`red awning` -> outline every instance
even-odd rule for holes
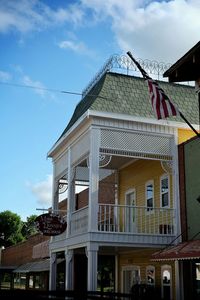
[[[191,241],[183,242],[177,245],[165,248],[165,249],[159,251],[152,254],[151,260],[156,261],[171,260],[175,260],[194,259],[200,259],[200,240],[193,240]]]

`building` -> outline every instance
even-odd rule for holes
[[[49,286],[49,237],[46,237],[40,234],[37,234],[32,236],[27,240],[1,250],[0,275],[0,289],[42,289],[46,290]]]
[[[181,288],[181,298],[186,300],[190,298],[195,299],[200,299],[200,221],[199,217],[200,211],[200,179],[199,175],[200,163],[199,159],[200,151],[200,137],[195,137],[179,145],[179,163],[180,185],[180,197],[181,209],[180,211],[183,242],[173,247],[169,247],[159,253],[155,253],[154,259],[161,262],[168,261],[174,261],[178,269],[176,281]],[[199,42],[193,47],[165,72],[164,76],[169,78],[169,82],[174,82],[195,81],[195,90],[197,93],[196,97],[199,104],[198,111],[200,110],[200,91],[199,87],[200,69],[200,42]]]
[[[176,244],[182,241],[181,237],[178,145],[194,135],[185,122],[179,117],[168,118],[167,120],[156,120],[152,112],[147,87],[144,79],[127,74],[122,67],[126,65],[129,71],[131,67],[131,61],[126,57],[120,58],[112,57],[106,65],[86,89],[67,126],[48,153],[48,157],[52,158],[53,168],[53,195],[52,208],[57,211],[59,204],[59,185],[63,181],[68,188],[67,215],[67,231],[60,235],[52,238],[50,244],[50,290],[56,289],[57,275],[57,259],[61,256],[65,258],[65,267],[64,271],[65,289],[86,290],[93,291],[99,289],[123,292],[130,292],[132,287],[138,284],[144,283],[151,287],[156,286],[164,299],[181,299],[179,291],[180,287],[176,281],[177,275],[177,268],[173,261],[161,264],[151,260],[152,254],[170,244]],[[198,102],[194,94],[194,88],[190,86],[160,82],[160,85],[197,130],[198,118]],[[80,185],[83,193],[87,193],[87,201],[81,205],[79,198]],[[119,69],[115,72],[116,64]]]

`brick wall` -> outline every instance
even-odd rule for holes
[[[2,251],[2,265],[5,266],[16,266],[32,261],[32,252],[33,246],[34,246],[44,241],[49,239],[49,237],[41,235],[42,234],[37,234],[32,236],[28,239],[28,240],[6,248]]]

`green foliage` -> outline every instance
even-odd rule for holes
[[[24,238],[21,232],[23,222],[22,224],[22,222],[20,216],[15,213],[12,212],[8,210],[7,211],[1,212],[0,215],[0,231],[1,235],[4,234],[4,239],[1,239],[0,241],[0,245],[9,246],[15,244],[24,240]]]
[[[37,233],[38,232],[35,226],[35,220],[37,216],[38,215],[32,215],[28,217],[27,218],[26,222],[23,222],[22,230],[21,231],[24,238],[26,239],[32,235]]]
[[[29,217],[27,217],[27,221],[23,222],[20,216],[8,210],[5,211],[1,212],[0,213],[0,246],[4,246],[7,247],[13,245],[14,245],[27,239],[32,235],[37,233],[37,230],[35,226],[35,219],[38,215],[32,215]]]

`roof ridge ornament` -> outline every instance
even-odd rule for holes
[[[131,75],[135,75],[135,72],[139,72],[137,68],[131,59],[126,55],[122,55],[114,54],[107,60],[103,66],[96,74],[83,91],[82,93],[82,97],[85,97],[94,86],[105,73],[113,71],[114,72],[122,74]],[[155,75],[156,79],[160,80],[160,78],[164,73],[171,65],[170,63],[159,62],[155,60],[142,59],[138,58],[137,60],[147,73]]]

